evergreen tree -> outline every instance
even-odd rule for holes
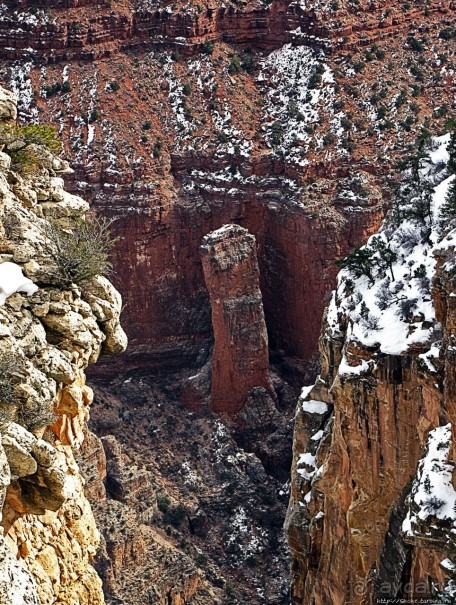
[[[366,247],[356,249],[344,258],[336,261],[336,265],[340,268],[347,268],[358,278],[364,275],[368,277],[370,283],[373,284],[374,280],[372,273],[373,265],[372,251]]]
[[[440,224],[441,228],[445,228],[445,223],[449,220],[456,218],[456,179],[453,180],[450,185],[444,202],[440,210]]]
[[[385,243],[380,237],[377,237],[372,240],[371,245],[373,251],[379,253],[375,260],[375,262],[379,269],[383,271],[389,270],[390,272],[392,281],[395,281],[393,270],[393,265],[397,258],[397,254],[391,249],[389,244]]]
[[[448,145],[447,150],[449,154],[448,168],[452,173],[456,173],[456,127],[451,134],[450,141]]]

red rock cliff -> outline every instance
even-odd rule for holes
[[[2,53],[18,61],[4,64],[3,77],[25,92],[20,115],[33,118],[40,112],[60,129],[68,152],[77,168],[71,187],[85,195],[100,212],[117,218],[115,227],[120,237],[114,259],[125,304],[125,326],[131,341],[125,364],[166,369],[199,363],[200,348],[207,348],[212,336],[209,305],[198,249],[203,236],[227,223],[241,224],[257,238],[264,311],[271,349],[280,356],[296,357],[302,369],[312,372],[325,297],[330,292],[336,275],[333,261],[361,243],[378,228],[388,199],[383,199],[385,173],[422,126],[442,125],[451,102],[450,42],[440,32],[452,31],[454,16],[447,1],[427,8],[407,4],[400,10],[389,2],[325,5],[314,11],[283,1],[240,6],[189,7],[118,2],[98,7],[70,1],[46,3],[46,11],[8,6],[0,16]],[[410,47],[409,38],[423,39],[421,52]],[[346,195],[354,178],[359,189],[353,198]]]
[[[255,238],[242,227],[235,225],[226,225],[204,237],[201,249],[203,269],[212,309],[212,323],[215,341],[211,364],[211,395],[210,406],[214,411],[234,414],[242,409],[251,390],[255,387],[263,387],[272,392],[272,387],[269,377],[269,361],[268,340],[259,281],[259,273]]]

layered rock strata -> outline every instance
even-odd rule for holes
[[[132,344],[126,364],[166,370],[205,363],[211,336],[210,308],[199,258],[199,246],[203,236],[227,223],[237,223],[248,229],[257,238],[265,314],[271,348],[280,356],[298,358],[302,369],[312,370],[324,301],[335,281],[334,259],[363,242],[379,225],[387,201],[382,194],[384,176],[424,125],[438,131],[451,108],[454,14],[448,2],[429,7],[409,3],[397,7],[389,3],[322,3],[312,11],[292,3],[274,2],[270,5],[196,7],[158,4],[95,7],[47,5],[47,12],[5,8],[3,15],[6,48],[34,48],[33,61],[24,58],[4,65],[3,76],[26,93],[21,115],[32,119],[41,112],[60,126],[68,154],[74,156],[78,167],[72,187],[86,195],[107,215],[117,217],[116,227],[121,235],[116,252],[120,284],[126,298],[126,328]],[[71,60],[77,56],[102,57],[104,51],[116,60],[99,58],[94,63]],[[358,181],[355,196],[347,195],[354,180]]]
[[[255,238],[248,231],[237,225],[227,225],[205,236],[201,246],[202,264],[212,310],[212,322],[214,337],[214,347],[211,359],[211,385],[210,406],[213,411],[234,414],[241,411],[252,388],[263,388],[270,392],[274,391],[269,376],[269,361],[268,340],[259,281],[259,273]]]
[[[22,142],[20,130],[16,142],[10,140],[0,155],[0,267],[15,267],[6,280],[3,271],[1,285],[5,300],[0,309],[0,362],[2,369],[0,437],[2,523],[0,577],[0,598],[2,603],[45,605],[77,603],[95,605],[104,603],[101,582],[92,565],[99,541],[99,535],[89,503],[83,492],[84,483],[74,457],[74,452],[81,444],[93,394],[85,379],[84,371],[88,364],[96,361],[101,352],[111,353],[125,350],[126,337],[119,323],[121,297],[107,279],[98,276],[77,285],[62,286],[56,262],[55,243],[50,236],[50,225],[61,225],[69,233],[88,210],[88,203],[64,190],[61,175],[69,172],[68,164],[58,159],[44,146]],[[14,132],[17,99],[11,94],[0,88],[0,126],[2,134]],[[26,149],[30,155],[16,156],[12,150]],[[23,272],[27,278],[14,282],[11,277]]]
[[[51,19],[45,10],[36,9],[32,17],[19,10],[4,9],[0,23],[0,50],[3,59],[19,59],[39,53],[45,61],[92,60],[130,49],[142,49],[172,45],[181,52],[189,55],[204,49],[204,44],[224,41],[270,50],[278,48],[287,42],[304,43],[319,48],[351,49],[394,37],[398,31],[412,24],[421,12],[420,7],[404,6],[400,8],[389,2],[380,2],[374,5],[369,2],[333,4],[326,2],[314,7],[301,5],[291,0],[276,0],[267,4],[258,1],[247,5],[226,5],[217,2],[204,10],[198,5],[166,5],[131,2],[118,6],[108,6],[105,15],[85,1],[72,0],[68,2],[38,2],[36,6],[54,10],[59,18]],[[427,7],[429,17],[448,15],[452,9],[452,2],[439,2],[437,6]]]

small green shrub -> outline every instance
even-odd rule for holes
[[[14,153],[14,149],[23,148],[31,144],[43,146],[53,153],[60,153],[62,146],[60,141],[57,136],[55,128],[49,125],[37,125],[33,124],[24,126],[14,125],[4,125],[0,130],[0,142],[6,146],[6,153]]]
[[[206,41],[203,46],[202,52],[205,54],[210,55],[212,55],[214,50],[215,45],[214,42],[208,41]]]
[[[22,174],[29,174],[37,172],[42,160],[41,155],[34,145],[42,146],[54,154],[60,153],[62,147],[55,130],[51,125],[31,125],[21,126],[14,124],[5,124],[0,127],[0,145],[4,146],[4,152],[11,156],[12,164],[12,169]]]
[[[248,73],[252,74],[255,70],[256,66],[254,58],[252,53],[251,52],[246,50],[242,53],[241,58],[241,65],[242,69]]]
[[[239,57],[235,54],[232,58],[228,68],[228,73],[231,74],[237,74],[241,72],[241,63]]]
[[[231,597],[232,597],[235,595],[235,591],[234,587],[232,583],[228,581],[225,586],[225,590],[227,595]]]
[[[441,229],[446,229],[449,220],[456,218],[456,180],[453,180],[449,187],[445,200],[441,207],[439,217]]]
[[[322,80],[322,74],[318,71],[315,69],[310,76],[308,83],[308,88],[311,89],[315,89],[321,84]]]
[[[50,97],[60,92],[65,93],[71,92],[72,88],[70,83],[67,79],[63,82],[56,82],[49,86],[44,86],[44,90],[46,94],[46,97]]]
[[[97,121],[101,118],[101,114],[100,113],[97,109],[92,109],[94,110],[90,111],[87,117],[87,119],[88,123],[92,123]]]
[[[165,513],[170,505],[171,502],[168,496],[164,495],[161,495],[157,496],[157,505],[158,509],[162,512]]]
[[[415,38],[411,36],[410,35],[407,39],[407,43],[410,49],[416,52],[422,52],[424,48],[422,43]]]
[[[439,34],[439,37],[444,40],[451,40],[452,38],[456,37],[456,29],[450,27],[446,27],[441,30]]]
[[[162,143],[160,139],[156,141],[153,148],[153,157],[155,158],[159,158],[161,155],[162,147]]]
[[[206,565],[208,560],[206,555],[202,554],[204,553],[199,553],[197,556],[195,561],[198,566],[201,567],[205,566]]]
[[[109,83],[109,85],[112,91],[118,91],[120,88],[120,84],[116,81],[114,80]]]
[[[229,141],[229,137],[228,134],[222,131],[222,132],[219,133],[217,137],[218,142],[223,144],[228,142]]]
[[[323,136],[323,145],[326,146],[333,144],[337,139],[337,138],[335,134],[331,132],[329,132]]]
[[[271,139],[273,144],[275,145],[279,145],[282,143],[283,137],[283,130],[284,130],[282,122],[279,120],[277,120],[271,124]]]
[[[353,69],[354,69],[356,73],[360,73],[365,67],[365,63],[362,61],[358,61],[353,64]]]

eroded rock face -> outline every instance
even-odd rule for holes
[[[81,445],[93,395],[91,388],[86,384],[84,370],[90,362],[95,362],[103,349],[110,353],[125,350],[126,338],[119,324],[120,296],[104,278],[95,278],[79,287],[75,285],[65,288],[60,286],[47,227],[48,218],[70,230],[89,208],[85,201],[64,191],[62,179],[55,175],[68,171],[68,165],[43,148],[35,146],[32,151],[37,165],[19,167],[23,175],[11,170],[11,157],[1,152],[0,187],[0,260],[16,264],[35,285],[24,293],[7,290],[5,303],[0,307],[0,358],[2,362],[2,379],[11,391],[2,391],[0,431],[0,492],[3,532],[0,547],[3,553],[0,569],[0,597],[3,603],[62,605],[75,602],[87,605],[101,605],[104,601],[100,580],[92,565],[99,542],[99,535],[90,506],[83,492],[83,481],[72,452]],[[0,117],[3,125],[16,116],[16,101],[10,93],[0,88]]]
[[[213,411],[232,414],[241,411],[252,388],[261,387],[273,392],[269,376],[269,363],[268,340],[263,310],[262,297],[259,285],[259,271],[257,259],[255,238],[248,231],[237,225],[227,225],[205,237],[201,246],[202,264],[212,309],[212,323],[214,335],[214,348],[211,360],[211,387],[210,406]]]
[[[297,408],[292,473],[292,491],[286,524],[288,539],[293,556],[292,573],[293,603],[373,603],[379,598],[422,598],[444,584],[445,573],[441,566],[454,524],[454,426],[455,411],[454,380],[451,345],[454,339],[454,279],[450,276],[454,261],[454,232],[440,237],[434,223],[430,228],[430,240],[418,240],[413,249],[418,256],[422,245],[428,273],[411,308],[388,316],[396,327],[392,336],[386,338],[382,321],[373,321],[380,299],[372,297],[367,305],[363,296],[377,287],[378,280],[384,280],[384,290],[396,281],[378,272],[369,285],[366,276],[363,289],[348,271],[341,277],[324,322],[321,342],[323,373],[314,385],[304,389]],[[394,270],[414,264],[397,243],[402,228],[387,221],[390,244],[398,252]],[[448,173],[440,168],[440,173],[428,163],[431,182],[449,186]],[[409,296],[414,273],[402,273],[403,301]],[[363,304],[366,310],[354,324],[353,319],[358,304]],[[395,304],[394,296],[386,294],[384,312]],[[414,305],[424,299],[430,306],[413,313]],[[411,226],[418,231],[424,226],[415,220]],[[445,490],[438,490],[437,484],[445,484]],[[433,482],[432,472],[438,474],[438,480]],[[418,340],[419,329],[425,335]],[[430,279],[433,283],[431,303]]]
[[[71,188],[88,196],[96,207],[109,216],[116,217],[119,236],[115,261],[126,302],[125,325],[132,345],[124,364],[164,370],[203,364],[200,353],[212,339],[210,311],[199,254],[201,238],[226,223],[237,223],[257,238],[265,314],[271,348],[280,355],[297,357],[305,370],[313,371],[324,301],[333,286],[336,272],[333,261],[364,241],[379,225],[385,205],[381,192],[383,177],[424,123],[432,130],[438,130],[451,103],[452,73],[436,56],[450,56],[451,46],[439,33],[455,26],[449,1],[428,7],[411,4],[398,7],[388,2],[322,3],[312,9],[279,0],[267,5],[260,3],[227,7],[217,3],[204,11],[195,5],[147,6],[133,2],[117,6],[90,7],[86,2],[54,2],[32,15],[11,6],[1,15],[1,43],[5,55],[23,56],[19,65],[5,65],[4,77],[29,94],[21,115],[34,116],[38,109],[62,130],[67,152],[78,165]],[[411,34],[422,40],[421,23],[426,23],[426,42],[420,55],[407,41]],[[360,177],[356,197],[347,197],[347,181]],[[39,67],[30,64],[25,55],[31,47]],[[421,55],[425,62],[412,72],[407,66],[417,63]],[[96,63],[74,60],[79,57],[96,58]]]

